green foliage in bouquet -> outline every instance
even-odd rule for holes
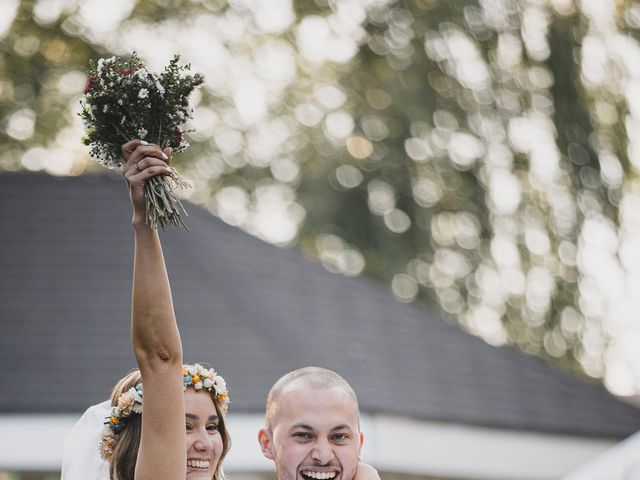
[[[174,154],[182,152],[190,146],[184,137],[184,123],[191,118],[192,111],[189,106],[188,97],[195,88],[203,83],[203,78],[200,74],[189,75],[190,65],[179,65],[180,56],[176,54],[161,74],[152,74],[134,52],[126,62],[115,57],[90,62],[80,115],[86,128],[84,143],[90,147],[90,155],[107,168],[117,168],[125,163],[121,153],[121,145],[135,138],[157,144],[160,148],[171,147]],[[152,177],[145,187],[147,223],[152,226],[173,224],[178,227],[185,226],[181,216],[184,211],[174,192],[174,187],[183,188],[189,185],[174,170],[171,176]]]

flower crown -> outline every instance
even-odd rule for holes
[[[115,406],[111,407],[109,414],[105,417],[104,428],[101,438],[100,450],[102,458],[106,460],[110,459],[118,439],[118,434],[126,423],[128,417],[134,414],[142,414],[143,387],[141,382],[120,395]],[[192,386],[196,391],[206,390],[215,394],[215,398],[219,403],[222,413],[227,414],[229,403],[228,391],[225,380],[212,369],[208,369],[199,364],[184,366],[182,371],[183,379],[183,391]]]

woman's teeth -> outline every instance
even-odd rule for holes
[[[194,468],[204,469],[208,469],[210,464],[209,460],[188,460],[187,463],[187,467]]]
[[[325,480],[332,479],[336,476],[336,472],[335,471],[331,472],[319,472],[308,470],[304,470],[306,471],[302,471],[302,474],[310,478],[320,480]]]

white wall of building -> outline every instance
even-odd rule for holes
[[[362,426],[365,437],[363,460],[373,464],[382,472],[479,480],[550,480],[559,478],[603,452],[613,445],[612,441],[504,430],[438,423],[391,416],[363,416]],[[59,471],[62,462],[64,438],[80,415],[0,415],[0,470],[36,471]],[[232,438],[232,448],[224,465],[228,473],[248,473],[273,472],[273,464],[262,456],[257,442],[257,431],[264,424],[262,415],[231,414],[227,419]]]

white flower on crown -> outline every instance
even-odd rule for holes
[[[117,407],[118,410],[125,414],[129,414],[132,409],[135,402],[134,396],[128,391],[121,395],[118,400]]]
[[[226,392],[227,388],[226,381],[220,376],[215,376],[214,381],[215,385],[215,389],[216,391],[221,393]]]
[[[140,391],[134,387],[131,387],[128,392],[130,393],[133,399],[137,402],[142,402],[142,395]]]

